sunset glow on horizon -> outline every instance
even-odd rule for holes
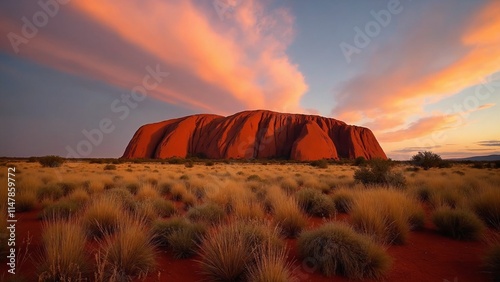
[[[113,127],[88,157],[120,157],[133,134],[141,125],[198,113],[229,115],[245,110],[262,109],[291,113],[316,114],[371,128],[389,158],[407,159],[418,151],[430,150],[448,158],[500,154],[500,14],[500,1],[403,1],[391,0],[307,3],[303,1],[218,0],[212,1],[154,0],[117,2],[109,0],[43,0],[29,2],[3,1],[0,5],[0,68],[2,131],[5,137],[0,142],[0,156],[24,157],[54,154],[66,156],[68,146],[73,147],[86,135],[82,132],[97,128],[103,119],[109,120]],[[140,89],[146,89],[145,97],[139,95]]]

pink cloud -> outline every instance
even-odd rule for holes
[[[226,114],[245,109],[260,108],[282,111],[302,111],[299,105],[301,96],[308,90],[304,77],[285,52],[293,38],[293,18],[287,9],[265,9],[260,1],[238,1],[227,20],[221,21],[212,5],[204,5],[198,1],[165,1],[159,0],[129,1],[118,4],[110,0],[72,1],[64,12],[85,19],[89,34],[86,38],[101,37],[114,43],[101,46],[99,41],[95,41],[95,46],[84,46],[70,39],[62,33],[52,32],[50,28],[40,33],[23,48],[21,55],[61,70],[102,80],[113,85],[128,89],[140,83],[147,65],[160,65],[163,70],[171,73],[170,79],[150,94],[154,98],[195,109],[215,113]],[[11,19],[1,17],[1,31],[20,30],[20,23],[14,15]],[[0,48],[9,51],[11,47],[3,43]],[[112,40],[105,35],[116,37]],[[58,16],[53,19],[57,24]]]
[[[457,116],[449,115],[439,115],[435,116],[431,116],[423,118],[411,123],[405,128],[400,130],[382,133],[377,138],[382,142],[398,142],[408,140],[425,136],[437,131],[440,131],[451,128],[457,124]]]
[[[497,33],[500,28],[500,1],[491,1],[473,13],[471,20],[446,31],[443,36],[437,36],[435,41],[429,41],[429,34],[444,33],[439,28],[439,22],[442,15],[439,9],[430,12],[422,23],[412,31],[407,31],[405,41],[392,43],[374,53],[364,72],[347,81],[336,94],[338,105],[333,111],[334,115],[351,123],[367,119],[381,132],[400,127],[404,127],[410,117],[424,115],[423,106],[454,95],[467,88],[479,84],[482,79],[500,70],[500,61],[493,58],[500,58],[500,38]],[[412,124],[410,132],[425,131],[424,128],[414,128],[419,124]],[[391,134],[399,139],[399,135]],[[389,132],[386,136],[392,136]]]

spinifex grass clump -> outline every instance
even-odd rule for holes
[[[280,227],[282,234],[288,237],[296,237],[307,224],[307,220],[304,214],[303,214],[297,201],[294,197],[288,196],[279,186],[270,186],[268,192],[267,201],[271,211],[273,214],[273,220],[275,224]]]
[[[295,196],[299,204],[304,211],[308,214],[314,216],[329,217],[335,214],[335,207],[331,199],[327,196],[323,194],[318,190],[310,188],[306,188],[296,192]]]
[[[194,255],[203,236],[206,232],[206,225],[199,223],[193,223],[183,218],[178,217],[174,217],[167,220],[158,220],[153,222],[152,231],[154,236],[153,239],[156,245],[167,250],[172,251],[176,258],[187,258]]]
[[[115,234],[107,234],[100,243],[97,260],[99,262],[98,269],[99,276],[106,278],[112,277],[120,281],[128,281],[135,277],[144,277],[155,269],[155,250],[151,234],[144,220],[140,218],[132,216],[123,216],[120,220],[116,228]]]
[[[216,204],[212,203],[208,203],[203,205],[193,207],[188,211],[187,216],[190,220],[194,221],[205,222],[211,224],[219,223],[225,216],[226,214],[223,208]]]
[[[104,236],[104,235],[113,233],[124,216],[123,207],[119,197],[112,195],[104,195],[95,198],[90,204],[84,212],[82,219],[82,223],[85,230],[89,236],[99,238]]]
[[[490,226],[496,229],[500,229],[500,190],[491,188],[485,191],[472,200],[472,207],[475,213],[486,223]]]
[[[270,227],[255,221],[250,222],[235,222],[222,226],[210,231],[205,237],[200,247],[201,253],[200,264],[203,272],[210,280],[217,281],[237,281],[245,279],[248,274],[248,270],[257,267],[263,270],[262,262],[258,263],[258,257],[261,255],[256,251],[267,244],[270,250],[278,252],[283,248],[283,244],[278,235],[278,231]],[[281,269],[286,268],[286,264],[277,267]],[[254,270],[254,274],[262,271]]]
[[[481,220],[471,211],[463,209],[452,209],[448,207],[443,207],[438,209],[433,213],[432,220],[439,232],[446,236],[460,240],[479,240],[484,233],[485,227]]]
[[[88,259],[86,256],[85,246],[86,242],[86,236],[80,223],[74,219],[66,220],[53,218],[47,220],[42,223],[42,238],[44,254],[39,269],[40,274],[39,281],[80,281],[86,274],[89,269]]]
[[[58,201],[45,207],[40,214],[39,218],[43,219],[58,218],[62,218],[66,219],[72,216],[78,212],[82,208],[81,204],[75,201],[68,199],[62,199]]]
[[[375,278],[380,278],[389,270],[391,263],[391,259],[382,248],[374,243],[367,237],[359,234],[349,227],[343,224],[335,223],[328,223],[317,229],[303,232],[298,239],[297,243],[299,256],[303,259],[307,259],[308,266],[319,270],[323,274],[327,276],[338,275],[343,275],[352,279]]]
[[[248,270],[248,281],[255,282],[286,282],[294,280],[291,269],[292,267],[291,263],[287,262],[287,252],[285,248],[278,249],[274,248],[269,242],[258,248],[255,252],[260,255],[256,256],[255,263]]]
[[[404,244],[411,229],[417,229],[423,226],[424,220],[424,213],[423,209],[417,201],[410,198],[404,193],[400,191],[382,188],[365,191],[361,193],[357,193],[351,212],[351,221],[355,229],[370,236],[373,236],[377,241],[388,244]]]
[[[348,191],[344,189],[339,189],[334,192],[332,196],[331,196],[337,211],[343,213],[348,213],[351,209],[354,204],[354,198],[353,193]]]

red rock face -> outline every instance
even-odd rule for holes
[[[196,156],[202,156],[213,159],[246,158],[282,158],[296,160],[338,159],[343,158],[353,159],[361,156],[367,159],[378,158],[387,158],[372,132],[366,128],[348,125],[343,122],[334,119],[311,115],[287,114],[259,110],[242,112],[226,117],[204,114],[185,117],[142,126],[135,134],[126,149],[123,158],[162,158]]]

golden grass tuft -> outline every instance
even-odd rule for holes
[[[101,264],[100,268],[105,272],[100,276],[109,277],[117,277],[119,281],[127,281],[137,277],[141,278],[146,276],[154,270],[156,266],[155,259],[156,254],[154,246],[152,242],[152,235],[149,230],[144,219],[136,216],[124,216],[119,221],[115,234],[107,234],[101,242],[97,259]]]
[[[287,237],[292,238],[297,237],[302,230],[307,224],[307,220],[306,216],[302,213],[301,209],[297,201],[294,197],[288,196],[277,186],[269,187],[268,199],[272,208],[273,215],[273,219],[274,223],[280,227],[283,235]]]
[[[487,224],[492,227],[498,230],[500,229],[500,190],[492,187],[488,187],[487,189],[475,197],[471,200],[471,204],[472,208],[477,215]]]
[[[40,267],[39,281],[80,281],[87,273],[89,269],[89,265],[85,250],[86,236],[79,221],[74,219],[64,220],[54,218],[42,222],[42,238],[44,254]]]
[[[124,214],[123,206],[120,198],[113,195],[104,195],[93,199],[93,200],[84,212],[82,219],[82,223],[85,230],[89,236],[99,238],[107,234],[113,233],[116,229],[119,223],[125,215]]]
[[[234,281],[243,280],[248,274],[248,270],[254,266],[257,258],[260,254],[255,250],[269,243],[269,248],[276,251],[283,249],[283,244],[278,235],[278,230],[262,224],[257,221],[251,221],[249,222],[233,222],[227,225],[220,226],[208,232],[200,247],[201,252],[200,254],[201,258],[199,262],[203,273],[211,280],[216,281]]]
[[[370,236],[373,236],[377,241],[388,244],[404,244],[411,229],[416,229],[422,227],[424,222],[424,211],[420,204],[415,200],[411,198],[403,192],[395,190],[381,188],[362,191],[356,194],[354,204],[351,211],[351,221],[355,229]]]
[[[159,197],[159,193],[155,186],[148,182],[146,182],[141,185],[137,193],[136,198],[141,201],[158,198]]]
[[[248,270],[248,281],[253,282],[286,282],[295,280],[292,274],[292,264],[287,261],[287,253],[286,249],[276,249],[268,242],[261,246],[256,251],[259,255],[256,257],[255,262]]]

